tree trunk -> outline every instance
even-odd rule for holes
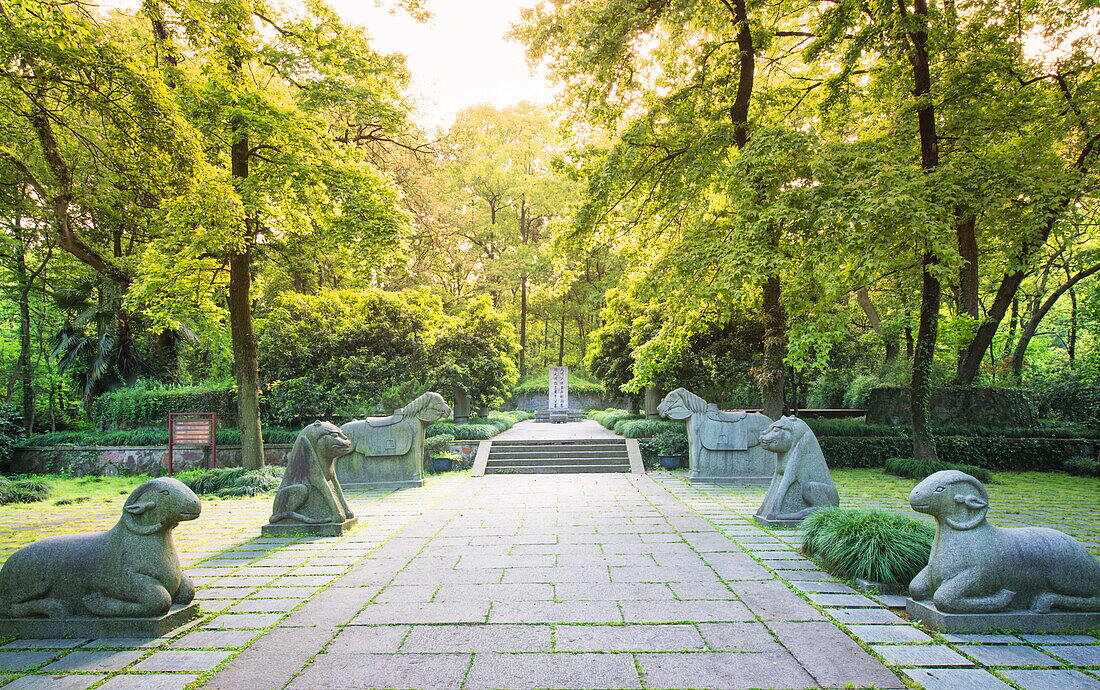
[[[773,419],[777,419],[784,413],[785,361],[787,346],[785,329],[786,321],[786,314],[781,302],[781,288],[778,276],[771,276],[765,282],[763,288],[764,364],[757,381],[761,394],[763,406],[763,414]]]
[[[520,311],[520,337],[519,364],[519,378],[521,382],[526,379],[527,375],[526,361],[527,339],[527,321],[528,313],[527,309],[528,275],[524,273],[521,280]]]
[[[914,458],[926,460],[937,460],[935,441],[928,426],[928,405],[931,397],[932,377],[932,366],[936,345],[941,297],[941,285],[931,271],[939,262],[932,248],[927,248],[922,257],[922,288],[918,332],[914,350],[911,384],[911,408]],[[910,56],[914,80],[914,95],[926,103],[917,113],[922,168],[926,173],[938,167],[939,156],[934,107],[930,98],[931,79],[926,30],[928,11],[926,0],[914,0],[914,13],[917,21],[911,24],[909,35],[912,46]]]
[[[870,326],[883,343],[885,348],[885,360],[888,365],[897,359],[899,348],[896,337],[888,336],[883,328],[880,314],[870,299],[866,287],[860,287],[856,293],[857,301],[867,317]]]
[[[564,356],[565,333],[566,315],[566,307],[565,300],[563,297],[561,308],[561,313],[559,327],[559,336],[558,349],[557,366],[563,366]]]
[[[1078,331],[1078,304],[1075,290],[1071,288],[1069,291],[1070,301],[1069,332],[1067,346],[1067,353],[1069,366],[1072,370],[1075,366],[1076,352],[1076,346]]]
[[[1022,376],[1022,370],[1027,348],[1041,321],[1062,295],[1073,287],[1076,283],[1085,278],[1100,272],[1100,263],[1096,263],[1090,267],[1077,272],[1050,294],[1032,313],[1027,323],[1023,326],[1012,357],[1012,371],[1017,380]]]
[[[238,392],[238,420],[241,437],[241,465],[249,469],[258,469],[264,467],[264,455],[259,403],[259,382],[257,348],[253,327],[251,296],[251,273],[252,251],[256,234],[256,219],[245,218],[243,248],[231,253],[229,259],[230,266],[228,306],[234,361],[233,368]],[[232,144],[231,155],[232,175],[236,181],[248,178],[249,136],[237,128],[237,140]]]
[[[31,359],[31,346],[32,342],[30,309],[29,302],[30,285],[28,281],[22,287],[19,294],[19,326],[20,348],[16,366],[21,386],[21,406],[24,430],[28,436],[32,434],[35,420],[35,396],[33,370]],[[25,265],[21,248],[18,252],[21,276],[22,280],[27,280]]]
[[[962,262],[958,272],[959,280],[958,291],[956,295],[956,310],[958,314],[970,316],[976,323],[979,317],[979,253],[975,230],[976,220],[973,214],[962,215],[964,219],[956,225],[957,246]],[[958,380],[967,356],[966,348],[958,350],[956,366],[956,382]],[[958,208],[956,214],[961,215]]]

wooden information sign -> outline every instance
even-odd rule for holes
[[[174,472],[173,462],[174,450],[176,446],[200,447],[211,446],[210,468],[216,467],[217,449],[216,433],[217,429],[217,413],[169,413],[169,435],[167,465],[167,472],[170,477]]]

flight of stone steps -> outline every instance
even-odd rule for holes
[[[630,463],[625,439],[578,439],[574,440],[533,440],[493,441],[485,468],[485,474],[521,473],[525,474],[548,473],[630,473]]]

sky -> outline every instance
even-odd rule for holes
[[[400,13],[396,15],[368,0],[329,0],[330,4],[347,22],[365,27],[377,51],[406,53],[413,80],[413,95],[418,106],[413,118],[429,131],[450,126],[457,112],[468,106],[487,102],[502,107],[522,101],[549,102],[555,93],[546,78],[529,70],[522,45],[503,38],[511,24],[519,20],[519,8],[534,4],[535,0],[429,0],[426,4],[433,17],[422,24]]]

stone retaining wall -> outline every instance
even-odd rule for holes
[[[998,427],[1033,427],[1036,422],[1034,412],[1023,391],[1004,388],[959,388],[933,389],[928,409],[929,423],[933,428],[951,425]],[[874,388],[870,394],[867,406],[867,422],[872,424],[911,425],[911,396],[908,387]]]
[[[615,407],[625,409],[629,408],[629,399],[625,397],[616,397],[592,393],[579,393],[571,391],[568,394],[568,408],[582,410],[596,409],[600,410]],[[547,391],[528,393],[519,393],[514,396],[513,405],[514,409],[529,410],[549,409],[549,395]]]

